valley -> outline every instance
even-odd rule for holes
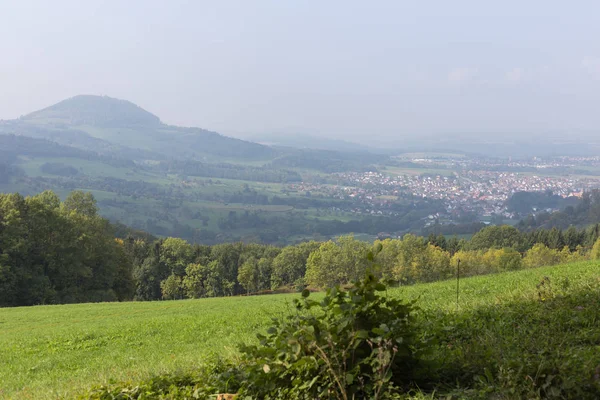
[[[159,118],[126,101],[96,96],[78,96],[15,120],[0,122],[0,164],[7,170],[0,182],[0,191],[31,195],[50,189],[62,196],[73,190],[91,191],[97,199],[102,216],[159,236],[177,236],[193,242],[209,244],[239,241],[286,245],[309,239],[324,239],[350,233],[364,235],[369,241],[386,234],[397,238],[408,232],[426,234],[432,230],[449,234],[472,234],[488,223],[515,223],[537,209],[515,212],[506,205],[515,192],[548,192],[566,199],[542,210],[552,212],[573,204],[581,193],[600,187],[600,177],[596,176],[599,161],[592,157],[568,157],[505,159],[464,153],[381,151],[373,148],[363,151],[340,144],[343,150],[319,149],[268,146],[231,138],[197,128],[181,128],[162,124]]]

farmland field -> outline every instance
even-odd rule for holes
[[[281,316],[290,309],[291,301],[297,294],[245,297],[238,297],[175,301],[87,304],[0,309],[0,398],[41,399],[67,397],[94,384],[105,383],[111,380],[137,380],[165,372],[187,370],[218,357],[235,358],[237,343],[253,341],[256,333],[267,327],[271,317]],[[539,293],[535,286],[544,276],[553,282],[569,282],[568,288],[597,288],[600,277],[600,268],[595,261],[462,279],[458,311],[467,312],[517,301],[537,301]],[[387,295],[418,300],[418,306],[424,310],[451,314],[456,312],[456,281],[441,282],[390,289]]]
[[[430,168],[417,168],[403,167],[387,166],[384,168],[382,168],[382,173],[390,175],[405,175],[414,176],[427,174],[431,175],[450,176],[454,175],[454,171],[450,169]]]

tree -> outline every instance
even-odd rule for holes
[[[293,285],[296,281],[305,276],[307,261],[311,253],[319,248],[320,242],[311,241],[294,246],[287,246],[274,258],[272,265],[271,288],[276,289],[281,286]]]
[[[69,194],[65,200],[62,205],[63,210],[68,213],[72,212],[89,217],[93,217],[97,215],[98,210],[97,206],[96,201],[92,194],[88,192],[78,191],[74,191]]]
[[[135,267],[133,274],[136,285],[134,300],[156,300],[161,298],[161,290],[160,285],[161,281],[158,274],[159,268],[159,263],[157,258],[153,257],[149,257],[144,260],[142,264]]]
[[[120,239],[114,239],[118,246],[116,246],[118,267],[117,269],[113,287],[119,301],[131,300],[133,298],[135,291],[135,283],[133,277],[133,267],[131,259],[127,255],[124,248],[124,241]]]
[[[394,279],[406,283],[414,283],[419,279],[421,272],[418,270],[423,267],[424,262],[423,257],[427,247],[427,245],[423,238],[410,234],[406,234],[398,244],[398,255],[395,263],[393,267],[393,275]]]
[[[262,257],[258,260],[257,267],[258,273],[257,286],[257,290],[265,290],[270,288],[271,279],[272,271],[272,259],[267,257]]]
[[[193,261],[193,255],[194,255],[192,246],[185,240],[178,238],[167,238],[161,244],[160,262],[164,264],[167,271],[178,276],[183,276],[185,273],[186,266]]]
[[[590,257],[592,260],[596,260],[600,259],[600,238],[598,239],[597,239],[592,248],[590,253]]]
[[[56,194],[46,191],[35,196],[24,198],[18,194],[0,195],[0,293],[0,306],[123,300],[130,299],[132,294],[132,265],[124,249],[124,241],[115,241],[111,225],[97,214],[94,198],[89,193],[73,192],[62,204]]]
[[[201,264],[191,263],[186,268],[186,273],[183,279],[183,284],[185,293],[188,298],[201,298],[207,296],[206,282],[208,275],[208,269]]]
[[[531,249],[527,251],[523,260],[523,266],[530,268],[544,266],[548,266],[557,264],[561,262],[561,258],[558,250],[548,248],[547,246],[541,243],[538,243],[531,248]]]
[[[382,241],[375,241],[373,249],[380,249],[376,253],[375,260],[380,269],[379,271],[381,276],[385,281],[394,278],[400,280],[395,276],[394,271],[400,252],[400,247],[401,241],[394,239],[386,239]]]
[[[473,250],[483,250],[491,248],[498,248],[513,247],[518,249],[522,244],[522,240],[520,232],[514,227],[507,225],[503,225],[501,226],[490,226],[483,229],[472,236],[470,243],[470,248]]]
[[[256,291],[258,288],[258,281],[259,277],[258,264],[257,260],[253,257],[251,257],[239,268],[237,280],[244,287],[248,293]]]
[[[329,241],[322,244],[319,249],[311,253],[307,261],[306,279],[308,284],[317,287],[331,287],[337,284],[346,284],[356,280],[366,272],[367,264],[367,255],[369,247],[366,243],[357,241],[352,237],[340,237],[337,242]]]
[[[176,275],[170,275],[168,278],[160,283],[161,290],[162,294],[162,298],[168,300],[181,299],[183,298],[184,290],[183,282],[181,277]]]
[[[462,250],[455,253],[451,260],[451,265],[454,275],[457,271],[460,262],[460,276],[468,276],[479,275],[487,272],[483,260],[483,251],[472,251]]]
[[[519,252],[512,248],[502,248],[497,254],[496,252],[498,269],[501,271],[511,271],[520,269],[522,266],[522,257]]]

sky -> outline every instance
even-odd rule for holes
[[[78,94],[99,94],[128,100],[159,116],[164,123],[204,128],[235,136],[270,134],[306,134],[364,142],[378,140],[388,143],[424,136],[447,135],[465,132],[481,136],[543,134],[547,132],[600,133],[600,2],[596,1],[413,1],[303,1],[283,0],[199,1],[0,0],[0,119],[12,119]]]

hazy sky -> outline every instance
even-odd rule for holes
[[[78,94],[100,94],[129,100],[158,115],[164,122],[210,129],[225,133],[306,133],[351,139],[388,138],[455,132],[491,132],[600,131],[600,1],[588,1],[355,1],[248,1],[130,1],[0,0],[0,118],[10,119]]]

